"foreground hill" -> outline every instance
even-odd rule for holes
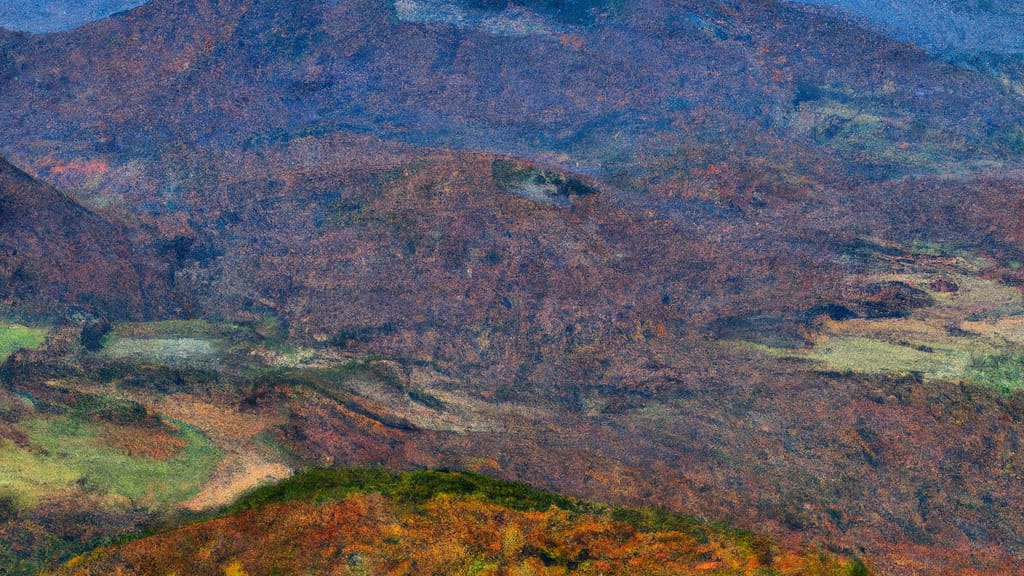
[[[798,573],[808,576],[866,576],[870,573],[862,563],[811,550],[794,553],[765,538],[673,514],[608,507],[573,500],[473,474],[424,471],[395,476],[376,470],[312,470],[273,486],[257,490],[234,505],[231,514],[96,551],[74,559],[55,574],[212,574],[482,574],[707,574],[766,575]]]

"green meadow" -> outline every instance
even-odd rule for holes
[[[13,352],[19,349],[34,349],[39,347],[43,344],[48,330],[44,328],[34,328],[12,323],[0,322],[0,361],[4,360]]]
[[[47,418],[35,418],[20,423],[29,438],[29,445],[23,448],[9,441],[0,441],[0,461],[5,462],[0,474],[0,492],[10,493],[23,507],[31,507],[50,497],[82,490],[96,492],[133,505],[155,508],[171,503],[183,501],[195,495],[212,472],[221,454],[205,436],[193,428],[178,423],[180,437],[186,442],[185,448],[167,460],[131,456],[102,442],[100,425],[68,416]]]

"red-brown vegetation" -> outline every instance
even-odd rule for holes
[[[465,574],[498,575],[524,574],[549,575],[584,574],[628,575],[729,574],[743,575],[800,573],[809,576],[868,575],[863,566],[816,551],[793,552],[781,549],[767,539],[706,528],[641,530],[637,525],[595,513],[573,513],[553,506],[542,511],[518,510],[472,496],[440,494],[417,506],[394,497],[373,493],[354,493],[341,500],[317,504],[302,501],[267,505],[228,517],[192,525],[116,546],[103,548],[69,562],[57,575],[186,573],[197,575],[246,574]]]

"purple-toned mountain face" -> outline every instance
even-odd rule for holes
[[[770,1],[692,1],[156,0],[131,11],[57,34],[0,33],[0,151],[7,160],[0,216],[3,366],[0,370],[0,460],[20,463],[0,495],[0,562],[25,574],[142,524],[183,522],[177,511],[214,511],[257,484],[313,466],[470,469],[594,500],[663,508],[732,523],[775,539],[757,543],[759,566],[786,573],[769,542],[829,547],[859,571],[812,574],[1008,574],[1024,567],[1023,451],[1024,297],[1024,105],[1009,59],[990,71],[953,63],[821,8]],[[703,569],[744,573],[710,547],[692,560]],[[599,560],[580,551],[557,568],[590,571]],[[452,556],[451,572],[473,572],[474,558]]]
[[[147,296],[166,297],[166,291],[160,288],[164,283],[147,272],[145,255],[135,249],[131,230],[91,212],[51,187],[40,183],[0,158],[0,253],[2,257],[0,269],[0,299],[5,310],[20,310],[28,314],[88,315],[98,310],[109,311],[124,319],[140,319],[151,313]],[[146,294],[155,289],[159,294]]]

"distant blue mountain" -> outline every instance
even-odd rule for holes
[[[950,58],[982,53],[999,54],[1024,54],[1024,1],[1018,0],[789,0],[795,3],[811,4],[830,7],[851,16],[879,32],[913,44],[935,54]]]
[[[144,4],[147,0],[0,0],[0,28],[37,33],[65,31],[128,9]]]
[[[830,7],[855,18],[875,30],[918,46],[930,52],[948,57],[979,53],[1016,54],[1024,53],[1024,0],[787,0],[791,2]],[[0,5],[0,28],[38,33],[68,30],[124,10],[144,4],[146,0],[1,0]]]

